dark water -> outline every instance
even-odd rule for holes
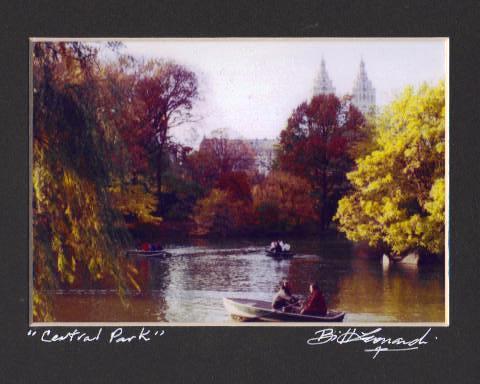
[[[145,290],[143,294],[129,296],[125,306],[112,291],[90,291],[58,292],[52,295],[56,321],[70,322],[101,321],[136,322],[159,321],[191,323],[231,322],[222,305],[222,297],[244,297],[265,300],[271,300],[280,280],[286,278],[291,282],[293,293],[301,296],[307,294],[309,280],[318,281],[330,308],[347,312],[344,322],[443,322],[445,318],[445,283],[443,266],[420,267],[405,265],[384,265],[379,261],[358,258],[354,256],[351,244],[338,238],[327,237],[320,239],[289,240],[296,256],[288,260],[275,260],[265,255],[263,251],[266,240],[218,242],[198,241],[194,244],[188,242],[166,245],[173,256],[165,260],[139,258],[137,263]]]

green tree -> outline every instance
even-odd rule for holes
[[[356,160],[356,169],[347,175],[353,186],[353,191],[340,200],[336,216],[340,229],[345,232],[348,238],[355,241],[368,241],[371,246],[384,248],[395,254],[401,254],[415,250],[424,250],[433,254],[440,254],[444,251],[445,163],[445,93],[444,84],[442,81],[438,86],[432,87],[425,84],[416,91],[409,87],[377,118],[373,152]]]

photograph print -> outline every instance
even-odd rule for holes
[[[449,325],[448,232],[448,38],[324,38],[54,39],[30,40],[30,324],[138,324],[246,326],[277,325],[395,326],[400,324],[444,326]]]

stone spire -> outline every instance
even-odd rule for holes
[[[314,96],[321,94],[335,94],[335,89],[333,86],[326,69],[325,61],[322,56],[320,71],[315,79],[314,84],[313,92]]]
[[[375,89],[372,84],[367,75],[365,68],[365,64],[362,57],[360,62],[360,66],[359,71],[355,80],[352,92],[352,103],[364,114],[371,111],[375,105],[376,99],[376,94]]]

